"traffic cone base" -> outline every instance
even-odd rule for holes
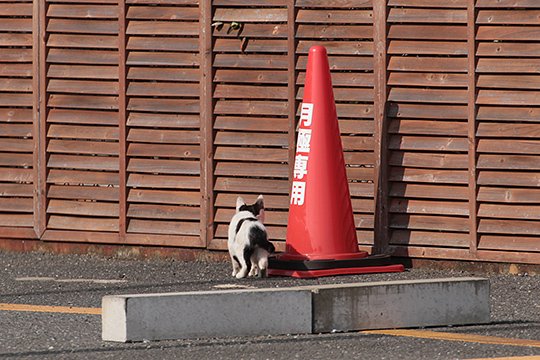
[[[395,272],[404,270],[403,265],[391,265],[389,256],[371,256],[358,250],[358,243],[339,126],[332,87],[330,70],[326,49],[322,46],[312,46],[309,51],[304,87],[304,96],[300,111],[300,118],[292,180],[291,195],[288,218],[285,252],[269,259],[268,274],[277,276],[310,277],[381,272]]]
[[[405,267],[401,264],[394,264],[392,258],[387,255],[377,255],[367,256],[365,252],[360,252],[364,257],[351,257],[340,259],[310,260],[292,260],[285,256],[281,255],[269,258],[269,265],[268,274],[271,276],[289,276],[299,278],[308,278],[328,276],[375,273],[392,272],[403,272]]]
[[[359,252],[350,253],[326,254],[320,255],[322,254],[312,254],[302,255],[287,253],[280,254],[275,257],[279,260],[288,261],[300,261],[323,260],[331,259],[334,260],[357,259],[367,258],[368,253],[363,251],[357,251]]]
[[[267,270],[270,276],[284,276],[298,278],[313,278],[329,276],[346,275],[367,274],[380,273],[401,272],[405,271],[403,265],[376,266],[372,266],[352,268],[340,268],[317,270],[293,270],[271,269]]]

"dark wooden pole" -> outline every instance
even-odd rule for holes
[[[375,234],[374,239],[374,253],[384,253],[387,249],[389,245],[388,212],[388,190],[387,161],[387,135],[386,131],[387,127],[387,62],[387,8],[386,1],[377,0],[373,2],[373,17],[374,55],[374,151],[375,158],[374,175],[374,191],[375,211],[374,230]]]

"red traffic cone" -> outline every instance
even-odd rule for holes
[[[368,252],[359,252],[340,135],[326,49],[321,46],[313,46],[309,52],[303,103],[302,104],[293,176],[285,252],[269,260],[269,275],[301,277],[315,277],[332,275],[404,271],[403,265],[391,265],[389,256],[368,256]]]

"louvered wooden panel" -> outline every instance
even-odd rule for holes
[[[301,0],[296,2],[297,16],[297,29],[296,33],[297,45],[296,51],[297,55],[298,85],[297,100],[301,101],[303,96],[306,65],[309,48],[314,45],[324,45],[328,53],[334,92],[345,159],[359,244],[369,247],[373,245],[374,235],[374,168],[375,160],[373,135],[374,131],[373,108],[374,95],[373,52],[373,10],[370,2],[362,1],[333,2],[321,1],[305,1]]]
[[[271,240],[284,240],[288,205],[288,151],[289,143],[287,109],[288,62],[287,55],[287,10],[285,2],[248,5],[214,1],[213,23],[214,51],[214,85],[213,96],[214,100],[215,162],[214,172],[215,208],[215,233],[211,248],[226,248],[227,228],[234,211],[237,196],[241,195],[247,203],[253,203],[259,194],[264,194],[266,207],[265,220]],[[234,22],[240,23],[240,28],[235,29],[230,26]]]
[[[197,1],[165,2],[157,1],[126,1],[126,61],[127,85],[126,92],[127,174],[127,234],[160,234],[168,237],[168,242],[190,246],[194,243],[200,244],[200,218],[201,212],[200,171],[199,66],[199,9]]]
[[[47,21],[45,38],[46,44],[46,84],[47,108],[44,112],[47,142],[46,147],[47,185],[47,227],[49,240],[71,240],[66,234],[70,231],[99,232],[117,232],[119,221],[119,157],[118,106],[119,85],[118,80],[118,5],[114,2],[97,3],[90,0],[58,1],[46,1],[45,12]]]
[[[16,1],[0,4],[0,232],[4,234],[10,234],[14,236],[30,236],[34,224],[33,215],[33,185],[34,181],[33,160],[34,137],[33,130],[33,90],[32,83],[33,69],[32,62],[33,58],[32,27],[32,1]]]
[[[388,96],[389,196],[389,210],[390,244],[412,246],[469,247],[468,163],[467,118],[467,4],[466,0],[444,3],[433,3],[404,0],[389,2],[388,15]]]
[[[540,201],[536,195],[540,188],[534,178],[540,169],[540,119],[535,115],[540,109],[540,78],[537,74],[540,61],[540,28],[538,24],[540,4],[478,0],[477,5],[477,28],[476,38],[478,45],[477,59],[478,87],[477,97],[478,115],[477,135],[478,139],[478,185],[479,249],[522,251],[540,251]]]

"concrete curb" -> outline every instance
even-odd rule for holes
[[[489,322],[489,280],[481,278],[451,278],[446,279],[399,281],[312,286],[270,289],[228,290],[178,293],[105,296],[102,302],[102,340],[123,342],[132,341],[234,336],[252,336],[390,328],[476,324]]]

